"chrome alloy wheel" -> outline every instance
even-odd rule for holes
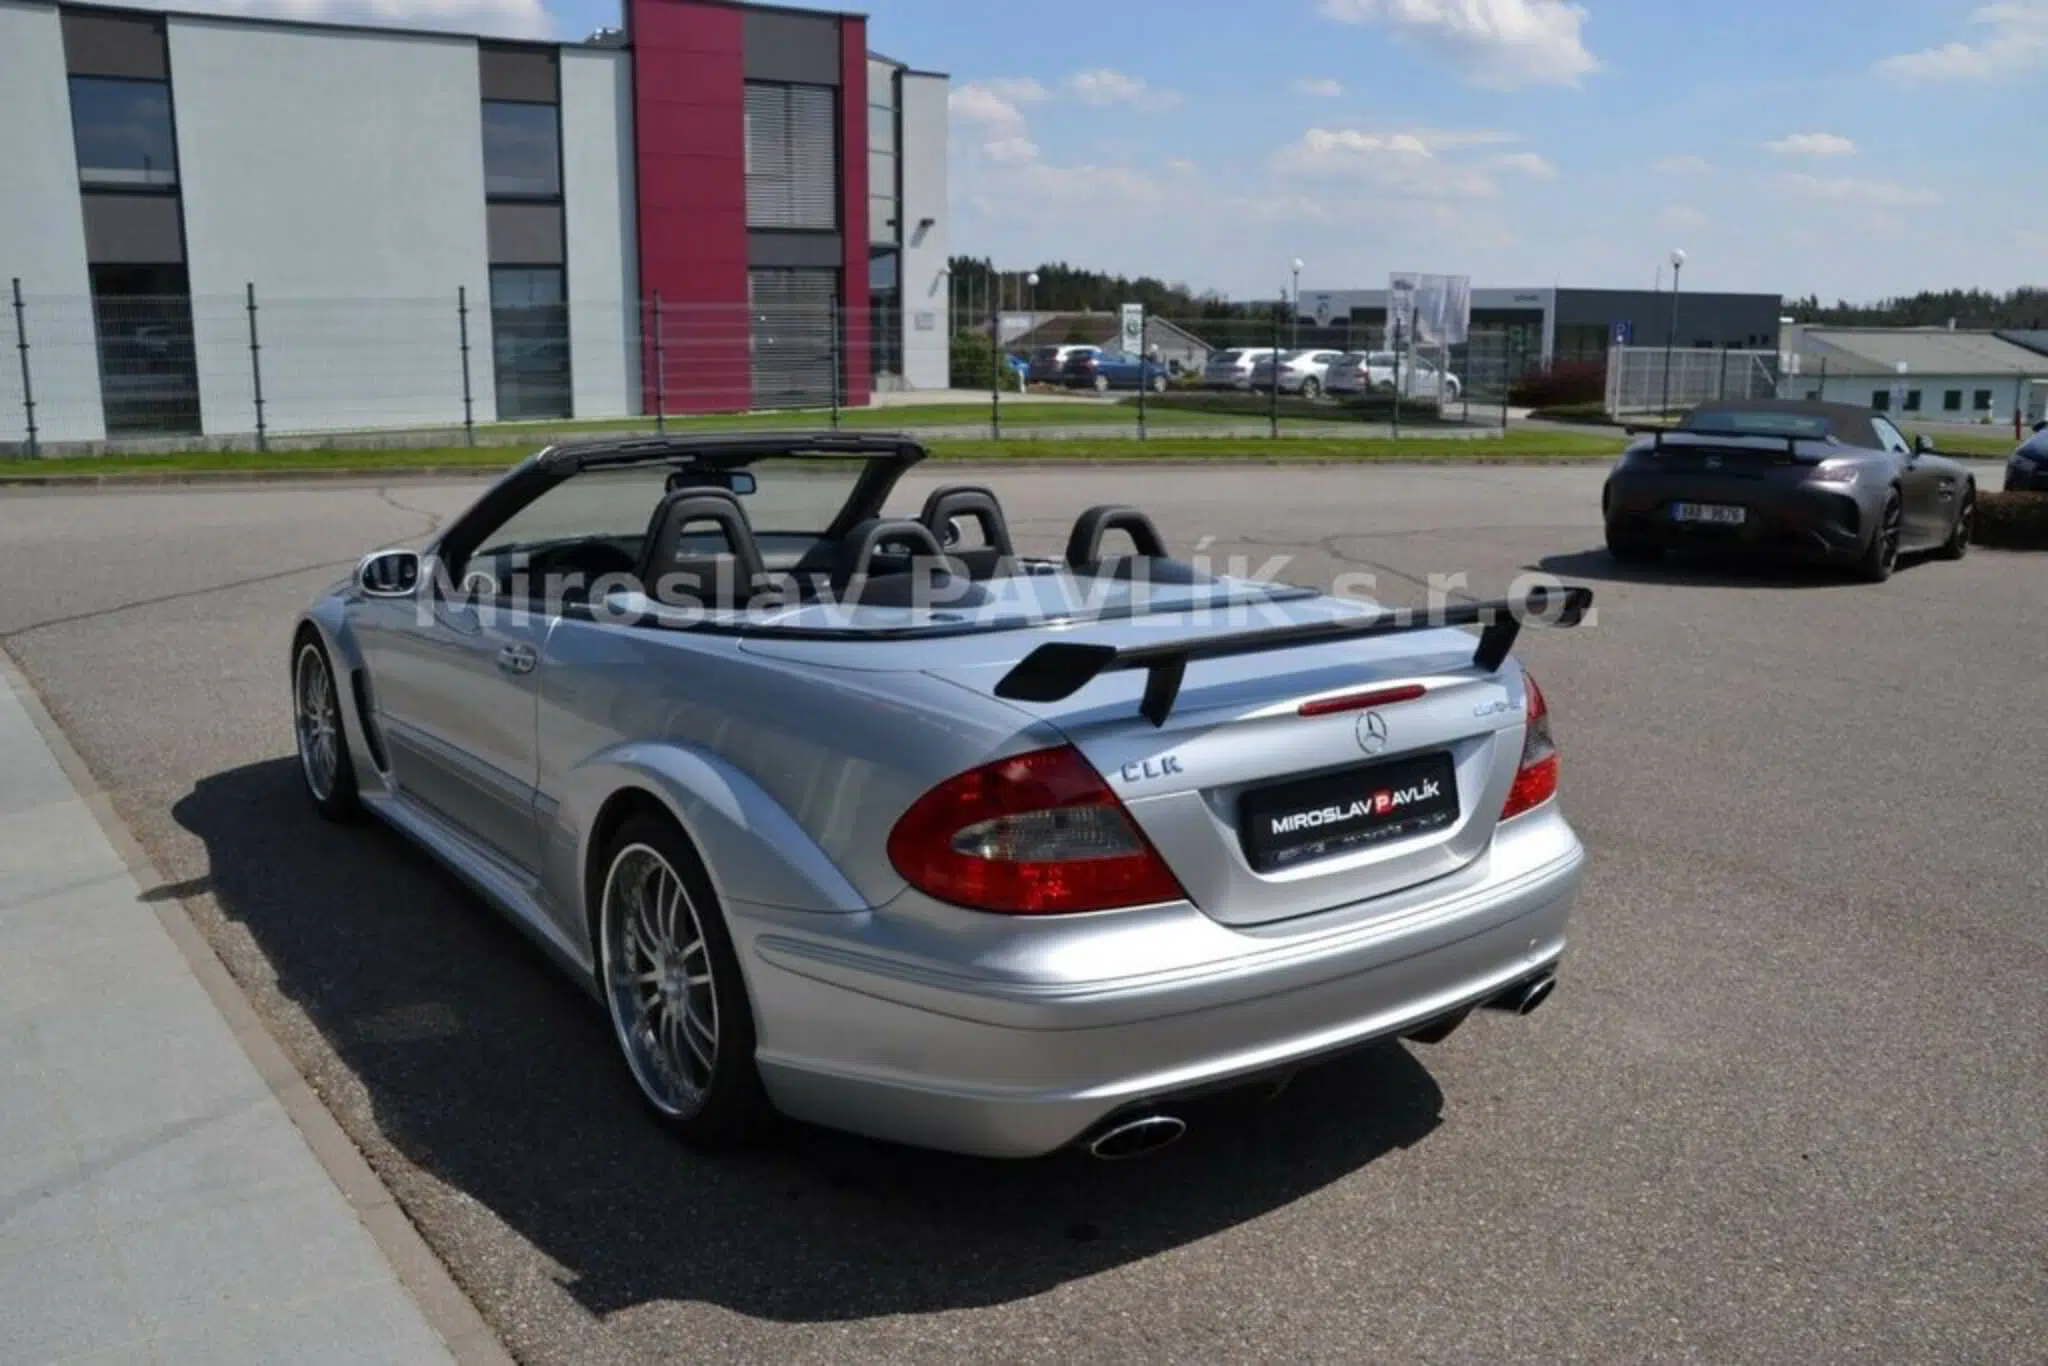
[[[1878,533],[1880,543],[1878,553],[1878,565],[1881,572],[1889,574],[1897,564],[1902,532],[1902,505],[1897,496],[1893,495],[1884,506]]]
[[[638,1084],[659,1110],[673,1117],[686,1117],[704,1105],[718,1058],[719,1024],[712,958],[698,910],[682,880],[662,853],[642,842],[621,848],[607,873],[601,900],[601,970],[614,1029]]]
[[[324,654],[317,644],[309,642],[300,648],[294,671],[295,723],[298,748],[305,779],[316,801],[325,802],[333,795],[340,766],[340,736],[338,699]]]

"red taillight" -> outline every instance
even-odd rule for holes
[[[973,909],[1013,914],[1058,914],[1105,910],[1185,899],[1184,890],[1100,776],[1075,749],[1062,746],[1003,759],[948,779],[918,799],[897,823],[887,844],[893,866],[913,887],[939,900]]]
[[[1559,788],[1559,755],[1551,734],[1547,703],[1533,676],[1524,674],[1529,697],[1524,744],[1516,776],[1500,817],[1504,821],[1525,813],[1552,799]]]

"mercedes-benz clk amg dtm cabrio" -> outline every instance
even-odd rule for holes
[[[1842,565],[1870,582],[1889,579],[1902,555],[1930,551],[1955,560],[1967,554],[1977,509],[1974,477],[1966,466],[1935,453],[1925,436],[1911,442],[1884,416],[1849,405],[1803,400],[1761,399],[1702,403],[1669,429],[1637,434],[1605,482],[1602,499],[1608,552],[1622,562],[1650,561],[1671,548],[1712,548]]]
[[[1562,586],[1412,614],[1283,584],[1212,575],[1169,555],[1150,519],[1125,506],[1084,510],[1058,558],[1019,555],[996,496],[979,486],[935,489],[916,516],[885,516],[892,489],[924,452],[907,437],[819,435],[625,440],[549,448],[511,470],[423,548],[376,551],[294,623],[290,673],[304,783],[319,811],[338,820],[369,811],[424,846],[536,939],[604,1008],[626,1073],[655,1114],[697,1143],[742,1142],[777,1114],[894,1141],[987,1156],[1030,1157],[1074,1146],[1125,1156],[1177,1135],[1187,1096],[1272,1080],[1354,1046],[1394,1038],[1435,1040],[1483,1006],[1526,1014],[1552,991],[1584,854],[1556,799],[1559,765],[1544,695],[1509,651],[1521,628],[1582,622],[1591,593]]]

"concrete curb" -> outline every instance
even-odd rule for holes
[[[249,1000],[198,929],[182,898],[159,897],[150,903],[164,928],[251,1061],[392,1268],[393,1272],[460,1366],[513,1366],[515,1361],[343,1129],[263,1024]],[[140,887],[149,892],[169,885],[118,815],[106,790],[70,743],[15,660],[0,647],[0,671],[22,703],[30,721]]]

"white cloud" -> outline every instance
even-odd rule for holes
[[[1785,174],[1778,179],[1778,184],[1787,191],[1807,197],[1838,203],[1890,207],[1916,207],[1937,204],[1940,198],[1932,190],[1891,181],[1845,177],[1825,178],[1802,172]]]
[[[953,89],[948,96],[949,111],[952,117],[965,122],[987,124],[1001,127],[1022,126],[1023,114],[1015,102],[1000,95],[988,84],[969,83]]]
[[[1514,171],[1536,179],[1555,179],[1558,173],[1554,164],[1540,155],[1532,152],[1520,152],[1501,155],[1494,163],[1502,169]]]
[[[1439,154],[1511,139],[1513,135],[1420,128],[1392,131],[1312,128],[1296,141],[1279,149],[1272,158],[1273,169],[1292,177],[1362,179],[1388,190],[1426,199],[1491,197],[1499,191],[1492,178],[1470,162]],[[1525,153],[1499,158],[1499,163],[1534,175],[1533,162],[1549,167],[1540,157]]]
[[[141,7],[248,17],[450,31],[491,37],[557,39],[571,36],[561,31],[541,0],[191,0],[173,5],[146,0],[130,0]]]
[[[1437,52],[1462,70],[1470,83],[1486,88],[1509,89],[1542,85],[1576,87],[1585,76],[1600,69],[1600,63],[1585,46],[1581,31],[1589,15],[1583,6],[1559,0],[1320,0],[1319,13],[1338,23],[1382,25]]]
[[[1856,144],[1846,137],[1826,132],[1793,133],[1792,135],[1766,143],[1769,150],[1780,155],[1822,157],[1829,157],[1853,155],[1856,151]]]
[[[1153,89],[1141,78],[1107,68],[1098,68],[1074,73],[1065,83],[1065,89],[1077,100],[1094,106],[1127,105],[1144,110],[1162,110],[1179,104],[1179,96],[1173,92]]]
[[[2008,0],[1978,7],[1969,14],[1970,32],[1982,40],[1974,43],[1957,40],[1935,47],[1884,58],[1875,65],[1879,74],[1908,85],[1949,82],[1990,83],[2036,71],[2043,60],[2048,58],[2048,0]]]
[[[1706,158],[1692,154],[1675,154],[1658,159],[1653,165],[1653,169],[1660,174],[1677,175],[1698,175],[1712,172],[1713,166]]]
[[[1341,82],[1333,78],[1301,78],[1294,83],[1294,89],[1299,94],[1314,98],[1340,98],[1344,92],[1344,87]]]
[[[983,155],[990,161],[1004,164],[1031,162],[1039,160],[1040,148],[1030,138],[1019,135],[992,139],[984,144],[981,149]]]

